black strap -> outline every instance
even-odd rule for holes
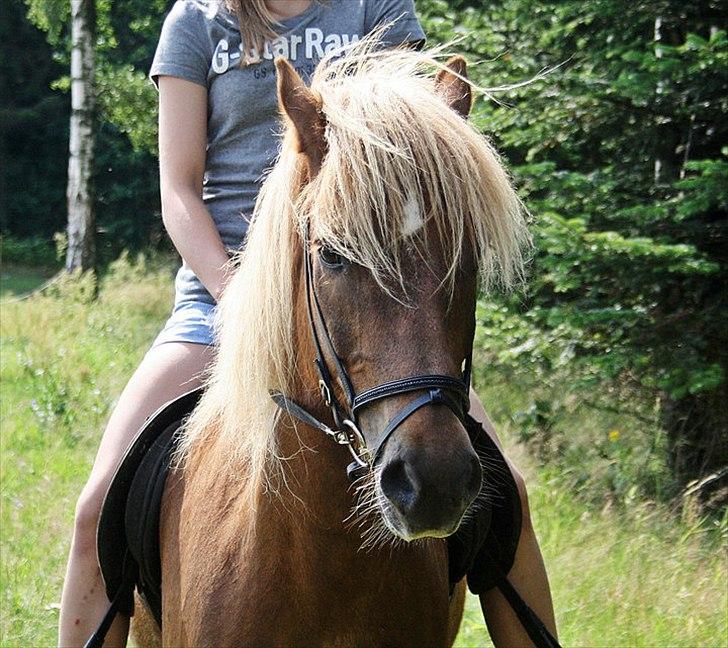
[[[373,452],[372,464],[376,462],[381,451],[392,434],[406,419],[424,406],[442,404],[452,407],[445,394],[440,388],[435,388],[413,400],[407,405],[400,409],[393,419],[389,423],[379,438],[377,445]]]
[[[388,382],[362,392],[355,397],[353,408],[354,412],[363,407],[377,400],[404,393],[425,389],[440,388],[455,392],[462,399],[467,398],[469,389],[468,384],[461,380],[451,376],[435,374],[437,375],[421,375]]]
[[[328,391],[329,406],[332,410],[336,424],[340,425],[344,417],[343,411],[337,399],[333,389],[333,380],[326,362],[316,324],[315,310],[323,333],[322,337],[327,347],[329,354],[335,365],[337,378],[348,399],[350,409],[353,405],[354,399],[354,391],[353,386],[340,358],[334,349],[321,307],[315,292],[314,285],[313,267],[309,235],[309,225],[307,220],[305,227],[305,247],[304,251],[305,261],[305,274],[308,318],[316,350],[316,356],[315,363],[317,367],[322,381]]]
[[[96,630],[87,641],[84,645],[84,648],[102,648],[107,634],[111,626],[117,615],[120,603],[126,597],[133,595],[138,573],[138,567],[129,550],[127,549],[124,556],[123,579],[121,584],[110,604],[110,605]]]
[[[295,402],[285,396],[281,392],[275,391],[269,394],[278,407],[306,424],[311,426],[321,431],[330,436],[336,432],[316,418],[310,413]]]
[[[506,599],[515,613],[522,625],[524,629],[537,648],[562,648],[557,640],[550,632],[545,625],[532,609],[527,604],[505,575],[500,574],[496,582],[498,588]]]

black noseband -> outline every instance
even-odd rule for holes
[[[413,376],[388,382],[366,390],[357,395],[346,370],[334,347],[315,291],[310,243],[306,223],[304,260],[308,318],[316,353],[315,363],[320,377],[319,384],[323,401],[330,408],[336,429],[331,428],[293,401],[279,392],[271,393],[272,398],[281,409],[305,423],[320,430],[340,444],[347,446],[354,459],[347,469],[348,476],[353,479],[359,476],[379,459],[387,441],[406,419],[425,406],[442,405],[448,407],[462,423],[469,409],[469,392],[472,356],[468,356],[464,363],[463,372],[460,378],[438,374]],[[414,398],[399,410],[389,422],[379,437],[374,448],[369,451],[358,426],[358,415],[361,410],[371,404],[384,399],[413,392],[425,392]],[[333,377],[335,376],[346,399],[346,407],[342,406],[334,391]],[[329,369],[321,343],[325,345],[333,365],[333,372]]]

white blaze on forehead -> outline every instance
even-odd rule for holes
[[[404,206],[403,212],[402,235],[406,237],[412,235],[423,226],[424,222],[422,215],[419,208],[418,202],[414,197],[410,196]]]

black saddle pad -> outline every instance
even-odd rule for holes
[[[449,577],[452,587],[466,575],[469,589],[475,594],[480,594],[496,586],[512,567],[521,531],[522,509],[516,483],[503,454],[483,428],[473,417],[467,416],[465,425],[474,447],[480,458],[483,466],[483,485],[473,514],[468,516],[461,524],[456,533],[448,537]]]
[[[171,453],[176,439],[176,433],[199,401],[203,389],[195,389],[166,404],[147,420],[128,449],[118,467],[105,497],[97,530],[97,548],[100,567],[109,601],[118,598],[118,610],[129,617],[133,612],[133,586],[129,588],[129,583],[135,583],[149,604],[151,610],[161,609],[159,565],[159,509]],[[121,589],[127,590],[118,597]]]

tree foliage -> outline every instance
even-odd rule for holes
[[[477,106],[474,118],[506,154],[532,215],[536,250],[527,291],[514,299],[489,301],[481,313],[490,336],[483,341],[502,368],[519,371],[597,403],[615,398],[648,417],[657,401],[660,421],[668,430],[672,463],[679,482],[722,468],[728,456],[726,402],[728,291],[726,268],[728,163],[726,110],[728,106],[728,39],[722,27],[728,24],[725,6],[715,2],[633,2],[610,0],[544,2],[513,0],[489,3],[484,9],[431,0],[422,3],[430,30],[439,41],[460,37],[458,45],[483,62],[472,71],[480,84],[493,87],[524,80],[547,68],[553,69],[545,78],[499,96],[503,104],[485,100]]]
[[[13,90],[2,91],[2,143],[0,150],[3,159],[2,182],[9,190],[0,192],[0,227],[3,232],[21,236],[43,236],[48,239],[66,227],[65,186],[68,151],[68,132],[69,0],[27,0],[26,4],[10,3],[1,23],[3,35],[0,51],[9,71],[7,78]],[[152,2],[97,0],[97,52],[98,124],[97,161],[95,177],[100,254],[105,261],[114,258],[124,248],[166,244],[160,217],[157,164],[154,155],[156,148],[156,92],[146,76],[168,1],[156,0]],[[27,65],[27,52],[33,52],[33,66]]]

